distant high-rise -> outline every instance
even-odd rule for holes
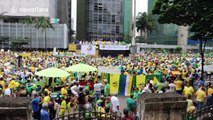
[[[0,37],[9,37],[9,41],[15,38],[18,40],[19,37],[19,39],[23,38],[27,38],[31,39],[30,46],[30,48],[55,48],[53,47],[66,49],[68,44],[68,32],[71,28],[71,0],[0,0],[0,14],[5,12],[4,16],[6,16],[1,20],[0,21]],[[53,29],[47,29],[46,32],[46,36],[45,33],[41,30],[43,29],[35,29],[34,24],[30,25],[22,24],[24,23],[20,22],[24,20],[22,19],[29,16],[32,18],[41,17],[43,16],[51,21],[54,27],[54,31]]]
[[[131,34],[132,24],[132,0],[78,0],[77,3],[77,39],[80,40],[123,40],[124,36],[124,35],[128,35]]]
[[[177,38],[178,40],[178,26],[173,24],[159,24],[158,28],[158,32],[154,31],[148,36],[148,43],[152,44],[156,43],[157,44],[164,44],[173,45],[177,45],[178,43]],[[156,2],[158,1],[156,0],[148,0],[148,14],[152,14],[152,11]],[[154,15],[154,18],[157,22],[158,17],[157,15]]]

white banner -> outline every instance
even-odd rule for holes
[[[87,55],[95,55],[96,53],[96,46],[94,45],[81,45],[81,53]]]
[[[101,73],[110,73],[117,74],[121,74],[121,71],[118,66],[105,67],[103,66],[98,66],[98,74],[100,77]]]
[[[99,45],[99,49],[102,50],[129,50],[129,46],[127,45]]]

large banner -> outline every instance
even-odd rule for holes
[[[98,74],[100,77],[101,73],[105,73],[116,74],[121,74],[121,71],[118,66],[104,67],[106,66],[98,66]]]
[[[102,50],[129,50],[129,46],[127,45],[105,45],[101,44],[103,45],[99,45],[99,49]]]
[[[71,51],[76,51],[77,49],[77,45],[75,44],[69,44],[68,50]]]
[[[120,78],[120,74],[110,74],[110,79],[109,77],[110,81],[109,84],[110,82],[110,94],[118,93],[119,92]]]
[[[81,53],[87,55],[96,55],[96,46],[94,45],[81,45]]]

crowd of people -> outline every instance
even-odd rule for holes
[[[69,55],[61,56],[54,56],[52,52],[43,52],[35,51],[28,53],[22,53],[22,57],[20,57],[20,53],[8,51],[8,52],[0,52],[0,97],[32,97],[32,101],[33,119],[52,120],[57,117],[62,117],[68,114],[80,113],[77,116],[89,118],[94,116],[105,117],[113,117],[110,115],[117,115],[121,110],[119,98],[117,93],[110,93],[110,86],[107,79],[101,80],[101,77],[96,72],[82,73],[81,79],[87,81],[95,81],[94,85],[92,85],[88,82],[85,86],[81,86],[77,80],[79,76],[74,74],[66,78],[56,78],[63,82],[61,82],[61,87],[56,96],[52,93],[55,93],[51,84],[47,78],[36,76],[35,72],[51,67],[63,68],[80,63],[88,64],[95,67],[102,66],[118,66],[121,71],[121,74],[148,75],[154,74],[157,72],[162,72],[162,78],[158,83],[154,83],[152,79],[147,81],[145,85],[143,85],[139,88],[134,88],[131,95],[126,100],[126,107],[123,111],[124,115],[123,120],[130,120],[137,115],[137,105],[138,99],[141,94],[157,93],[159,94],[175,92],[179,94],[184,95],[187,99],[188,104],[187,111],[189,113],[194,113],[200,110],[205,106],[213,105],[213,86],[211,82],[211,72],[205,72],[203,79],[202,77],[200,68],[201,66],[201,59],[193,54],[188,53],[183,55],[177,54],[154,53],[154,52],[131,55],[126,57],[121,55],[116,57],[92,57],[94,56],[81,57]],[[28,88],[29,83],[35,83],[41,81],[45,81],[45,85],[42,89],[35,85],[30,91]],[[209,56],[205,56],[205,64],[213,64],[213,57]],[[174,70],[179,72],[181,74],[175,75],[171,74]],[[94,112],[106,113],[104,114],[91,114]]]

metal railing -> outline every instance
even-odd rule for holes
[[[59,117],[54,120],[121,120],[122,118],[121,112],[120,114],[116,114],[110,113],[112,114],[107,113],[95,112],[79,112],[81,113],[77,112],[79,113],[74,113],[62,116]]]
[[[206,107],[195,113],[191,114],[187,114],[187,116],[186,120],[213,120],[213,105],[211,106]]]

